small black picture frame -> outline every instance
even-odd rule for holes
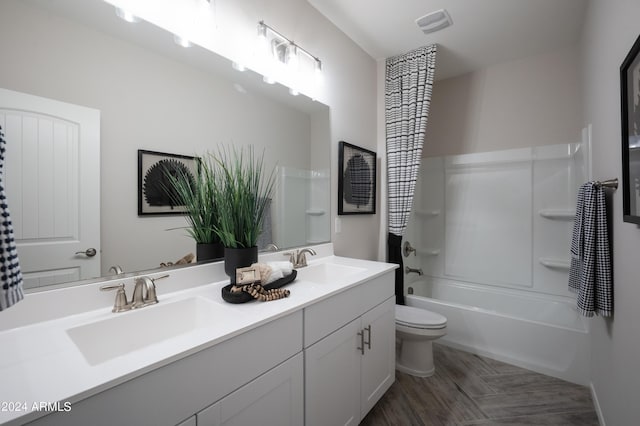
[[[375,152],[348,143],[343,141],[339,141],[338,211],[338,215],[371,214],[376,214],[376,165],[377,161]]]
[[[639,36],[624,60],[620,68],[621,106],[622,160],[623,207],[623,221],[632,223],[640,224],[640,36]]]
[[[174,215],[185,214],[184,206],[177,205],[172,201],[176,197],[171,197],[167,189],[171,185],[166,176],[167,171],[178,173],[196,178],[198,163],[197,157],[152,151],[144,150],[138,150],[138,216],[157,215]]]

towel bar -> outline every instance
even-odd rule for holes
[[[618,178],[613,178],[615,179],[610,179],[603,181],[596,181],[594,182],[597,186],[602,187],[617,189],[618,189]]]

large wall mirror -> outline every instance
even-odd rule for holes
[[[254,146],[257,152],[264,151],[266,167],[277,167],[278,186],[272,202],[272,240],[280,249],[330,241],[330,177],[329,108],[304,96],[292,96],[284,86],[265,84],[257,73],[235,71],[229,60],[197,46],[183,48],[175,44],[171,34],[144,21],[132,25],[117,17],[113,7],[101,0],[4,0],[0,4],[0,49],[3,53],[3,65],[0,69],[0,88],[99,110],[99,215],[100,240],[95,258],[99,261],[99,275],[114,275],[109,267],[119,265],[125,273],[150,270],[195,252],[195,242],[186,234],[184,216],[137,216],[137,154],[140,149],[190,156],[217,150],[220,145]],[[70,267],[56,279],[38,277],[38,273],[28,273],[28,286],[32,291],[52,285],[73,285],[94,276],[81,276]],[[64,255],[80,262],[89,258],[73,249]],[[3,98],[0,109],[8,107]]]
[[[640,37],[638,37],[622,64],[620,70],[621,103],[622,151],[623,193],[623,221],[640,225]]]

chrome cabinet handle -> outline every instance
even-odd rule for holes
[[[358,349],[356,350],[360,350],[362,355],[364,355],[364,331],[360,331],[356,334],[360,337],[360,346],[356,348]]]
[[[363,339],[363,343],[366,344],[369,350],[371,349],[371,325],[368,325],[365,329],[367,332],[367,339],[366,343]]]
[[[81,254],[83,254],[87,256],[88,257],[92,257],[96,255],[97,253],[96,249],[94,248],[89,248],[85,251],[80,251],[75,253],[76,255]]]

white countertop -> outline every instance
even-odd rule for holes
[[[136,377],[291,313],[373,278],[395,269],[397,265],[371,261],[337,257],[329,254],[309,261],[310,266],[321,263],[327,263],[362,268],[353,274],[336,278],[329,282],[321,283],[304,280],[304,267],[299,271],[297,279],[286,287],[292,291],[288,298],[267,302],[254,301],[243,304],[228,304],[221,299],[221,288],[228,284],[228,279],[166,293],[158,282],[158,296],[160,303],[140,310],[114,314],[110,311],[115,294],[109,293],[110,304],[99,309],[69,315],[0,331],[0,424],[21,424],[47,414],[32,409],[41,403],[64,403],[74,403]],[[229,320],[208,325],[94,365],[89,363],[67,333],[70,328],[118,316],[134,315],[142,310],[155,309],[165,304],[193,297],[200,297],[215,303],[217,307],[230,315]],[[216,277],[222,278],[217,267]],[[38,294],[41,300],[47,294]],[[0,312],[0,323],[4,317]]]

